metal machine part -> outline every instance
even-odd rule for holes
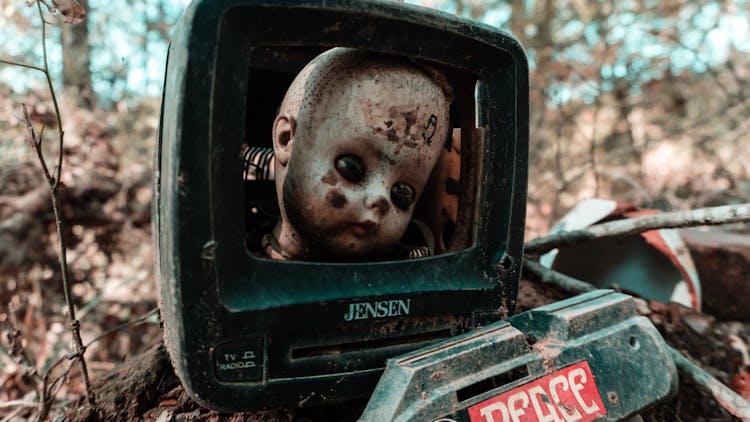
[[[514,420],[539,421],[563,421],[622,420],[672,395],[677,389],[677,371],[667,346],[651,322],[637,313],[633,299],[629,296],[608,290],[598,290],[526,312],[470,333],[391,359],[360,420],[373,421],[497,422]]]

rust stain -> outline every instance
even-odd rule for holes
[[[439,381],[441,379],[445,376],[446,371],[435,371],[437,372],[433,372],[429,377],[430,381],[435,382]]]
[[[396,134],[395,129],[391,128],[386,132],[387,139],[392,142],[396,142],[398,139],[397,135]]]
[[[406,137],[410,137],[411,133],[411,128],[416,124],[417,120],[417,113],[418,109],[406,112],[400,112],[401,116],[405,119],[406,127],[404,133]]]
[[[329,172],[320,179],[322,183],[333,186],[335,186],[337,181],[337,178],[333,170],[329,170]]]
[[[415,110],[411,110],[413,111],[403,112],[400,113],[401,115],[405,120],[407,124],[407,132],[410,127],[416,123],[417,119],[417,111]]]
[[[551,334],[533,345],[533,349],[541,356],[543,360],[542,364],[547,372],[550,372],[554,370],[553,361],[561,354],[561,350],[564,345],[562,341],[552,334]]]
[[[388,130],[378,127],[370,126],[371,129],[377,134],[381,135],[385,135],[390,142],[394,142],[398,141],[398,137],[394,128],[390,126]]]
[[[348,202],[346,196],[338,189],[331,189],[326,196],[327,202],[331,204],[335,208],[343,208]]]

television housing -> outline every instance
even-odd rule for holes
[[[390,1],[356,0],[303,1],[203,0],[191,3],[174,29],[167,66],[156,164],[153,221],[165,341],[178,377],[194,399],[206,407],[226,411],[285,406],[310,406],[368,396],[376,384],[387,359],[508,316],[514,312],[521,261],[526,200],[528,129],[528,69],[524,50],[512,35],[488,26],[429,9]],[[248,217],[247,202],[272,206],[275,199],[268,184],[244,181],[239,153],[241,145],[269,146],[271,126],[284,91],[298,71],[313,57],[331,47],[348,47],[408,57],[440,68],[450,80],[456,97],[451,107],[451,123],[460,133],[459,206],[447,249],[434,256],[410,260],[346,263],[273,261],[259,257],[247,246],[254,219]]]

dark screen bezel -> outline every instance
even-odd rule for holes
[[[495,201],[485,202],[482,210],[472,210],[482,202],[471,198],[471,215],[464,219],[464,227],[475,242],[465,249],[419,260],[361,263],[286,262],[272,261],[248,254],[244,246],[241,207],[233,206],[242,194],[242,186],[234,175],[239,174],[236,157],[225,151],[239,151],[238,141],[244,139],[245,117],[241,113],[248,86],[238,75],[253,65],[248,59],[253,48],[272,45],[318,48],[341,46],[402,54],[415,58],[449,65],[478,76],[485,89],[492,90],[507,84],[507,77],[512,71],[513,61],[510,55],[499,50],[492,54],[476,54],[487,46],[474,42],[468,45],[456,44],[466,51],[446,53],[444,39],[423,36],[420,41],[401,36],[373,44],[357,22],[357,16],[345,13],[337,15],[327,11],[305,10],[301,13],[283,9],[266,8],[252,12],[239,8],[226,10],[221,24],[213,90],[214,101],[213,118],[224,122],[213,126],[211,141],[211,209],[214,238],[222,240],[215,251],[216,275],[222,302],[228,308],[235,311],[275,308],[302,302],[308,303],[374,296],[415,293],[423,291],[480,290],[493,288],[497,281],[488,275],[507,249],[507,239],[499,239],[486,232],[477,237],[478,228],[498,221]],[[502,127],[489,127],[490,156],[505,155],[509,142],[498,139],[497,133],[515,133],[515,121],[504,121]],[[477,193],[497,191],[491,170],[483,163],[488,177],[483,184],[476,174],[468,187]],[[412,24],[386,18],[379,22],[371,16],[365,19],[374,27],[391,27],[396,34]],[[263,23],[283,20],[287,23],[282,31],[275,31]],[[475,122],[472,114],[462,126],[470,130]],[[472,61],[456,62],[456,57],[472,57]],[[474,86],[471,82],[470,95],[474,95]],[[412,33],[424,33],[412,27]],[[433,270],[424,272],[426,265]]]

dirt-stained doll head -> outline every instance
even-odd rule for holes
[[[449,126],[448,108],[449,100],[436,79],[420,66],[406,59],[341,48],[336,48],[319,55],[304,68],[289,87],[273,127],[273,143],[275,158],[276,189],[282,217],[274,230],[271,247],[266,249],[271,258],[301,260],[340,261],[365,259],[379,256],[399,242],[409,224],[414,208],[447,137]]]

